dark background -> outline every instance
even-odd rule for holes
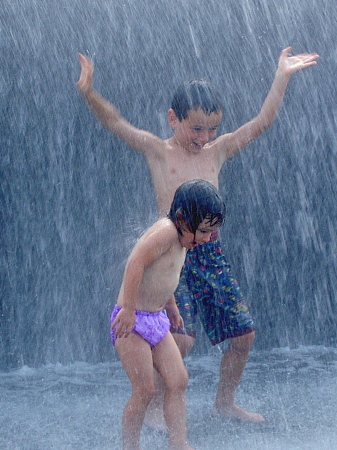
[[[169,2],[148,0],[57,0],[3,0],[0,15],[0,61],[1,237],[0,369],[82,360],[93,362],[105,361],[114,357],[109,340],[109,315],[117,294],[126,257],[140,233],[156,219],[156,205],[149,172],[144,159],[104,130],[93,117],[76,90],[79,68],[77,52],[88,54],[95,63],[95,88],[116,104],[124,116],[135,125],[166,138],[171,134],[165,117],[173,91],[182,81],[201,76],[215,83],[223,94],[225,109],[221,132],[234,130],[258,112],[272,82],[281,49],[292,44],[294,53],[317,51],[321,56],[317,66],[294,75],[289,84],[282,108],[271,129],[225,164],[221,173],[221,192],[228,207],[228,217],[222,231],[224,248],[256,320],[257,332],[255,348],[262,349],[284,346],[315,345],[336,346],[336,197],[336,77],[337,39],[336,6],[329,0],[274,0],[173,0]],[[196,350],[202,352],[208,344],[202,337]]]

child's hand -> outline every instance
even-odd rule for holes
[[[92,91],[93,73],[93,66],[91,62],[87,57],[80,53],[79,52],[78,58],[79,56],[79,61],[81,66],[81,70],[80,77],[77,83],[77,86],[80,91],[83,95],[85,95]]]
[[[281,53],[279,60],[278,67],[283,71],[284,75],[289,76],[301,70],[312,66],[313,65],[317,64],[316,60],[320,57],[317,53],[306,53],[290,56],[288,55],[291,51],[292,47],[286,47]]]
[[[168,306],[165,308],[168,317],[173,327],[176,328],[181,327],[179,328],[184,328],[184,323],[182,318],[179,312],[179,310],[176,304]]]
[[[179,328],[178,327],[182,329],[184,328],[184,323],[183,319],[179,313],[179,315],[177,325],[176,324],[175,328]]]
[[[111,330],[113,330],[116,326],[117,328],[115,331],[115,336],[118,338],[124,337],[128,337],[130,333],[131,333],[134,326],[135,320],[135,312],[136,311],[123,308],[118,312],[118,313],[115,319],[111,325]]]

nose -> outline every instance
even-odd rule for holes
[[[210,141],[210,134],[208,130],[202,130],[202,131],[199,136],[203,145],[204,145]]]
[[[211,235],[212,233],[210,232],[208,233],[204,236],[203,237],[202,242],[203,244],[206,243],[210,241]]]
[[[209,242],[211,238],[212,233],[211,232],[207,235],[206,242]]]

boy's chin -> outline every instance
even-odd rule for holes
[[[192,151],[196,152],[200,152],[203,148],[203,145],[200,145],[193,143],[191,146]]]

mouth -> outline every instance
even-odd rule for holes
[[[192,142],[192,145],[193,147],[199,149],[197,150],[201,150],[203,148],[203,144],[195,143],[197,142]]]

